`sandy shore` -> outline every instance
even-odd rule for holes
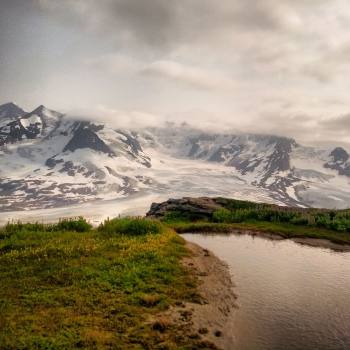
[[[171,308],[162,315],[169,321],[177,325],[182,331],[184,336],[199,339],[205,349],[215,349],[232,350],[234,342],[234,332],[232,319],[232,313],[236,307],[236,297],[233,291],[233,284],[229,270],[227,265],[210,252],[195,244],[187,242],[186,245],[191,254],[183,260],[183,264],[193,272],[199,281],[198,292],[200,296],[200,302],[196,303],[191,303],[187,302]]]

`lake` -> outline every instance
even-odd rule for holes
[[[328,249],[301,245],[290,240],[273,240],[249,235],[183,234],[185,239],[210,250],[229,265],[235,287],[239,308],[232,313],[232,321],[235,326],[235,342],[230,349],[253,350],[350,350],[350,253],[335,252]]]

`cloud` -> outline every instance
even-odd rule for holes
[[[348,125],[350,102],[348,91],[349,62],[350,8],[347,0],[179,0],[175,1],[157,0],[15,0],[0,2],[1,79],[0,86],[4,99],[24,101],[26,105],[48,104],[57,109],[69,109],[74,106],[94,110],[96,105],[104,105],[106,109],[115,111],[115,119],[136,118],[132,113],[123,111],[148,111],[137,114],[152,120],[173,114],[179,121],[189,111],[196,111],[196,121],[225,127],[229,124],[253,132],[266,132],[283,134],[307,141],[326,139],[346,139],[345,130]]]
[[[172,61],[162,60],[164,61],[156,61],[141,69],[141,73],[148,76],[154,76],[179,82],[191,86],[202,89],[212,89],[231,90],[235,88],[236,86],[233,80],[227,77],[223,73],[203,69],[187,65]]]
[[[92,107],[88,108],[74,108],[68,111],[67,112],[67,116],[76,120],[77,119],[86,120],[94,122],[109,122],[113,126],[117,128],[126,128],[133,129],[147,126],[150,127],[159,125],[160,120],[165,120],[162,116],[154,114],[149,113],[144,111],[134,110],[122,110],[112,109],[106,106],[102,105]]]
[[[337,117],[331,118],[321,121],[320,125],[325,129],[331,131],[338,133],[339,132],[348,135],[348,131],[350,130],[350,113],[343,115]]]
[[[96,56],[98,57],[88,58],[84,59],[84,63],[89,67],[105,71],[111,74],[117,74],[126,70],[136,71],[140,69],[141,63],[130,57],[120,54],[105,54],[107,55]]]

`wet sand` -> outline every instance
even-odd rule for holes
[[[237,306],[236,301],[237,297],[234,293],[233,288],[234,287],[228,266],[211,252],[193,243],[186,242],[186,246],[190,252],[190,256],[186,257],[183,261],[184,266],[190,270],[196,277],[199,281],[198,292],[200,296],[200,302],[187,302],[171,308],[162,315],[170,322],[176,324],[178,329],[182,329],[182,335],[188,337],[200,339],[203,344],[204,348],[229,350],[233,350],[234,338],[234,330],[232,320],[232,314]]]

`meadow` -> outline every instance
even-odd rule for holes
[[[64,220],[52,225],[11,223],[0,231],[0,349],[76,349],[80,348],[99,349],[194,349],[201,348],[199,340],[186,337],[176,325],[163,322],[161,314],[171,306],[186,301],[197,302],[196,280],[191,273],[182,266],[181,259],[189,254],[184,245],[184,240],[173,231],[160,222],[141,218],[108,220],[97,229],[93,229],[82,217],[75,220]]]

